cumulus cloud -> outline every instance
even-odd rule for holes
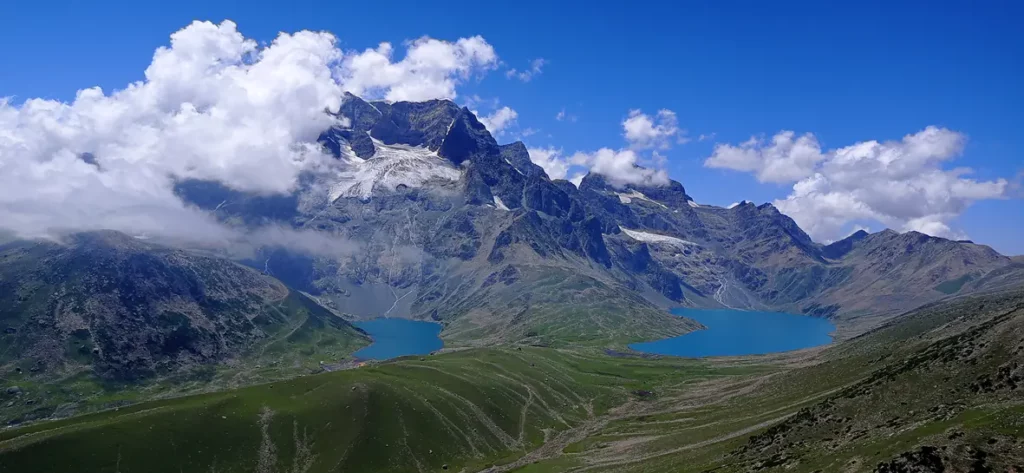
[[[637,109],[630,111],[628,116],[622,123],[625,138],[629,143],[631,148],[638,149],[669,149],[674,141],[686,142],[682,135],[675,112],[665,109],[659,110],[653,118]]]
[[[774,136],[768,144],[761,139],[753,137],[737,146],[726,144],[715,145],[713,155],[705,160],[705,166],[713,168],[721,168],[754,173],[761,182],[787,183],[804,178],[813,172],[817,163],[824,159],[819,143],[813,135],[808,133],[798,137],[791,131],[782,131]]]
[[[538,58],[531,61],[529,68],[524,70],[510,69],[506,72],[506,77],[511,79],[514,78],[524,82],[529,82],[536,76],[540,75],[544,66],[547,62],[544,58]]]
[[[348,57],[336,46],[336,37],[324,32],[281,33],[272,43],[262,45],[241,35],[232,21],[218,23],[196,22],[171,35],[169,46],[157,49],[143,79],[111,93],[94,87],[81,90],[70,103],[32,98],[20,104],[0,97],[0,233],[12,233],[20,238],[53,237],[72,231],[111,229],[156,239],[171,239],[210,246],[236,244],[240,239],[261,244],[292,242],[306,252],[338,244],[286,229],[239,230],[222,224],[209,214],[183,202],[173,191],[176,183],[192,179],[218,182],[232,190],[255,194],[290,194],[306,174],[334,174],[342,164],[323,153],[316,141],[321,132],[339,121],[327,110],[337,110],[344,90],[379,92],[390,98],[432,98],[453,95],[458,82],[478,69],[497,64],[493,49],[481,37],[462,39],[452,43],[424,38],[411,42],[405,59],[391,64],[389,46],[373,50],[389,62],[372,71],[373,58],[362,52]]]
[[[850,224],[861,221],[874,221],[901,231],[913,230],[937,236],[960,238],[965,236],[951,227],[950,223],[975,201],[1006,197],[1008,180],[980,181],[970,178],[971,170],[967,168],[944,169],[943,164],[962,153],[966,140],[963,134],[946,129],[930,126],[919,132],[907,135],[898,141],[879,142],[871,140],[824,152],[813,135],[807,134],[798,137],[791,131],[780,132],[767,143],[755,138],[736,146],[719,144],[704,166],[754,173],[761,182],[793,183],[792,191],[786,198],[775,201],[777,207],[792,218],[815,238],[824,241],[842,237]]]
[[[456,86],[476,73],[485,73],[496,68],[499,60],[492,46],[480,35],[451,42],[425,37],[409,42],[405,57],[399,61],[393,61],[394,47],[389,43],[382,43],[376,48],[346,55],[339,67],[340,80],[345,90],[369,98],[381,98],[392,101],[419,101],[442,98],[452,99],[456,97]]]
[[[563,155],[562,150],[553,148],[529,148],[532,161],[545,169],[552,179],[564,179],[573,171],[570,181],[578,185],[587,172],[602,174],[611,185],[619,187],[627,185],[657,186],[668,184],[669,178],[664,168],[667,163],[667,157],[658,151],[668,149],[673,142],[680,142],[681,134],[674,112],[662,109],[653,118],[637,110],[630,111],[628,118],[622,122],[623,135],[628,143],[627,147],[618,150],[606,147],[593,151],[578,151],[570,156]],[[555,118],[559,120],[567,119],[564,108]]]
[[[474,111],[474,114],[478,116],[479,121],[487,128],[490,133],[496,136],[502,135],[506,129],[515,124],[518,117],[518,113],[507,105],[496,110],[489,115],[484,116]]]
[[[582,169],[605,176],[609,183],[615,186],[636,185],[664,185],[668,183],[667,173],[662,169],[652,169],[639,166],[640,155],[630,149],[615,150],[608,148],[602,148],[593,152],[577,152],[569,156],[565,156],[562,149],[550,147],[546,148],[529,148],[528,151],[532,162],[542,167],[551,179],[566,179],[574,169],[573,177],[569,180],[578,186],[586,173],[578,171]]]
[[[306,31],[281,35],[265,48],[242,36],[229,20],[218,25],[199,21],[171,35],[171,46],[158,48],[143,80],[108,94],[96,87],[80,90],[72,103],[32,98],[17,106],[9,100],[0,100],[0,225],[29,238],[64,229],[88,230],[105,228],[137,233],[179,232],[227,237],[212,219],[183,204],[172,191],[174,181],[193,178],[218,181],[231,188],[253,193],[286,193],[293,189],[301,172],[333,165],[314,142],[321,131],[337,120],[324,111],[339,106],[342,89],[332,77],[332,68],[341,55],[331,34]]]
[[[552,179],[566,179],[571,165],[567,158],[563,154],[563,150],[552,147],[547,148],[529,148],[528,153],[532,162],[543,168],[546,174]]]
[[[569,158],[570,163],[589,168],[590,171],[605,176],[610,183],[615,186],[634,185],[655,186],[668,184],[669,180],[666,171],[662,169],[652,169],[639,166],[640,156],[632,149],[613,150],[608,148],[602,148],[592,153],[578,152]]]

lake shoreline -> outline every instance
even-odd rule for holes
[[[629,348],[639,353],[692,358],[768,355],[817,347],[834,343],[836,328],[832,322],[826,319],[794,314],[733,309],[705,309],[677,308],[669,311],[674,315],[690,318],[703,325],[705,329],[666,339],[630,344]]]

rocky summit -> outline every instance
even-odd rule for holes
[[[279,235],[247,248],[201,248],[110,231],[70,233],[55,240],[11,240],[0,246],[0,422],[14,427],[0,432],[0,471],[480,471],[1010,471],[1021,466],[1019,404],[1023,262],[969,241],[952,241],[915,232],[857,232],[841,240],[821,245],[773,205],[743,202],[728,208],[700,204],[678,181],[645,179],[627,181],[593,172],[577,183],[550,179],[522,143],[499,144],[472,112],[449,101],[369,102],[349,94],[318,141],[336,162],[303,175],[294,193],[270,195],[241,192],[212,181],[180,180],[173,188],[179,197],[241,235]],[[715,308],[786,312],[830,319],[838,343],[782,354],[695,360],[640,353],[631,344],[708,328],[667,308]],[[439,322],[444,350],[384,361],[359,359],[360,349],[374,342],[359,323],[384,316]]]
[[[1021,271],[1021,265],[985,246],[937,238],[917,233],[860,232],[826,245],[815,242],[792,220],[770,204],[743,202],[730,208],[699,204],[679,182],[623,182],[591,172],[578,185],[548,178],[521,142],[500,145],[471,111],[446,100],[419,102],[366,101],[348,93],[336,115],[342,123],[322,132],[320,142],[343,165],[340,173],[311,175],[292,197],[246,196],[211,183],[183,182],[181,196],[216,213],[221,220],[247,225],[275,223],[313,231],[359,243],[361,250],[352,254],[311,258],[283,250],[263,257],[266,269],[290,285],[312,291],[335,310],[358,318],[390,316],[437,320],[446,325],[442,336],[454,343],[476,344],[491,340],[545,340],[569,330],[577,342],[631,341],[684,332],[696,326],[665,314],[664,307],[676,306],[777,310],[833,318],[841,336],[853,336],[909,309],[953,295],[999,286]]]

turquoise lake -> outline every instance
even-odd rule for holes
[[[407,355],[421,355],[428,354],[443,347],[443,342],[439,337],[442,327],[437,323],[395,318],[380,318],[353,324],[367,332],[373,340],[372,344],[354,353],[354,358],[365,359],[384,360]]]
[[[831,334],[836,327],[826,319],[782,313],[715,309],[675,309],[671,313],[693,319],[705,325],[707,329],[693,332],[680,336],[657,341],[631,344],[630,349],[646,353],[687,357],[734,356],[764,354],[796,350],[828,344],[832,341]]]

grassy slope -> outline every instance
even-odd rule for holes
[[[751,372],[748,368],[710,369],[705,363],[690,361],[619,360],[610,357],[534,348],[519,350],[509,348],[470,350],[309,377],[226,392],[155,402],[0,433],[0,470],[26,472],[93,471],[128,472],[229,471],[356,472],[437,470],[446,464],[453,469],[477,470],[493,463],[510,461],[548,439],[602,417],[612,408],[635,396],[630,391],[653,388],[669,382]]]
[[[625,347],[628,343],[653,340],[679,335],[700,327],[693,320],[672,315],[652,305],[631,290],[564,268],[522,265],[518,267],[517,280],[513,286],[498,282],[469,293],[449,310],[458,316],[450,318],[442,335],[448,345],[488,346],[509,341],[523,341],[530,344],[561,347],[568,346]]]
[[[673,359],[615,358],[598,352],[529,348],[473,349],[225,392],[151,403],[0,433],[0,471],[290,471],[436,471],[444,464],[454,471],[525,472],[600,471],[684,472],[689,471],[874,471],[879,464],[906,465],[939,459],[949,471],[966,471],[978,465],[1002,472],[1024,462],[1024,400],[1020,397],[1024,331],[1024,293],[1016,292],[964,299],[923,309],[877,331],[816,353],[712,362]]]
[[[567,448],[567,455],[529,466],[524,472],[588,471],[700,472],[759,471],[874,471],[881,464],[915,464],[932,449],[948,471],[1006,471],[1024,464],[1024,402],[1019,393],[1024,355],[1024,294],[1018,292],[967,299],[923,309],[898,322],[822,353],[823,362],[767,377],[747,392],[742,384],[718,391],[725,400],[709,404],[686,401],[688,395],[661,400],[648,411],[616,419],[590,437]],[[887,471],[933,471],[891,469]]]

